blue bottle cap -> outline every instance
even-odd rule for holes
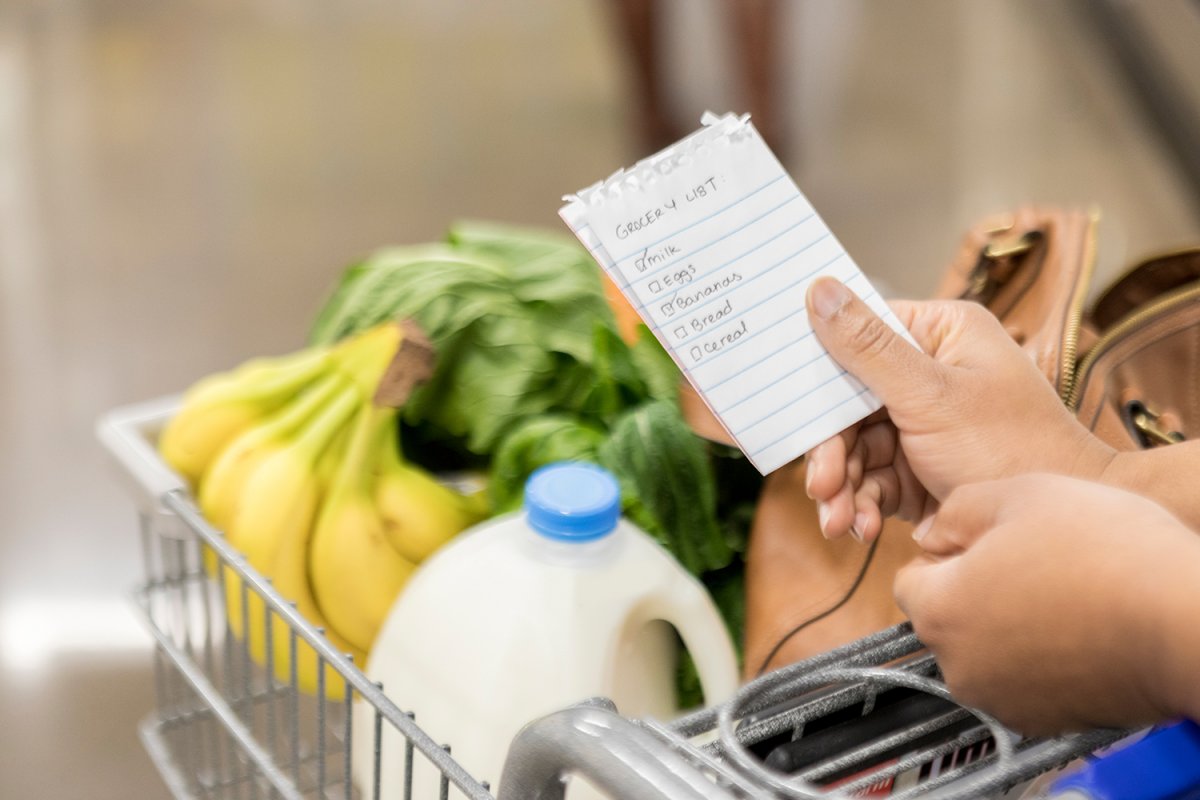
[[[531,475],[526,484],[524,502],[529,526],[546,537],[558,540],[577,542],[593,540],[606,535],[615,529],[620,515],[620,488],[614,477],[601,467],[583,462],[562,462],[541,467]]]

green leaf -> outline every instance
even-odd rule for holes
[[[493,510],[498,514],[519,509],[522,503],[525,482],[535,470],[545,465],[562,461],[597,461],[597,451],[605,436],[602,431],[583,425],[570,417],[551,416],[531,420],[511,432],[497,449],[493,462],[489,488]]]
[[[734,555],[721,533],[716,516],[716,491],[711,464],[702,441],[692,433],[675,405],[665,401],[653,401],[642,405],[625,414],[614,424],[611,438],[600,447],[600,463],[611,471],[620,482],[623,494],[632,507],[626,510],[643,512],[657,523],[663,543],[688,570],[697,575],[727,566]]]
[[[627,408],[645,399],[648,391],[626,347],[617,337],[614,318],[604,299],[599,270],[584,250],[565,237],[542,232],[484,223],[456,223],[448,234],[448,243],[382,249],[348,270],[318,317],[311,339],[317,343],[330,343],[391,319],[413,318],[430,338],[438,355],[432,379],[414,392],[402,413],[408,427],[432,426],[426,439],[458,438],[473,454],[490,454],[509,431],[529,419],[550,413],[574,414],[584,421],[610,421]]]
[[[706,704],[699,675],[693,659],[690,653],[680,640],[679,644],[678,659],[676,666],[676,707],[684,711],[701,708]]]
[[[650,396],[656,399],[678,402],[679,389],[682,373],[673,359],[647,326],[641,323],[638,327],[638,339],[630,351],[631,358],[638,372],[646,383]]]
[[[320,314],[312,336],[314,343],[328,344],[391,319],[415,318],[436,345],[446,337],[460,331],[481,315],[512,304],[511,294],[505,284],[503,266],[475,257],[456,253],[446,245],[434,244],[383,249],[352,267]]]
[[[637,368],[630,349],[616,332],[598,323],[594,326],[593,343],[592,378],[587,388],[587,394],[579,404],[579,412],[595,417],[610,425],[622,411],[637,404],[648,396],[648,389]]]
[[[717,513],[723,536],[730,549],[738,553],[746,553],[751,527],[764,480],[761,474],[737,448],[710,442],[709,447],[717,489]]]
[[[367,275],[370,269],[366,263],[360,261],[349,266],[342,275],[317,316],[310,334],[310,344],[317,345],[330,343],[338,338],[332,332],[337,325],[350,298],[353,294],[355,285]]]

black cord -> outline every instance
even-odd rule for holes
[[[764,674],[769,664],[788,641],[803,629],[835,612],[849,601],[862,582],[874,556],[880,538],[878,535],[869,547],[863,564],[854,582],[845,595],[831,608],[801,623],[788,632],[774,647],[762,663],[756,674],[756,678]]]

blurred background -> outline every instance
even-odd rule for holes
[[[251,357],[297,349],[329,285],[346,263],[382,244],[435,240],[456,217],[473,217],[563,228],[556,215],[561,198],[697,126],[701,111],[752,110],[796,180],[866,272],[901,296],[930,293],[965,227],[977,218],[1027,202],[1096,206],[1102,211],[1097,286],[1138,257],[1200,240],[1200,4],[1194,0],[1043,2],[1039,0],[610,0],[4,0],[0,5],[0,645],[0,795],[7,797],[162,798],[168,794],[136,740],[135,723],[154,707],[150,645],[124,599],[141,570],[135,513],[110,475],[91,429],[98,415],[117,406],[178,391],[199,377]]]

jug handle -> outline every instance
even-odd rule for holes
[[[657,617],[674,626],[691,655],[699,676],[706,706],[712,706],[731,698],[740,686],[740,673],[734,648],[727,627],[707,592],[697,580],[689,577],[685,591],[660,595],[658,599]]]

